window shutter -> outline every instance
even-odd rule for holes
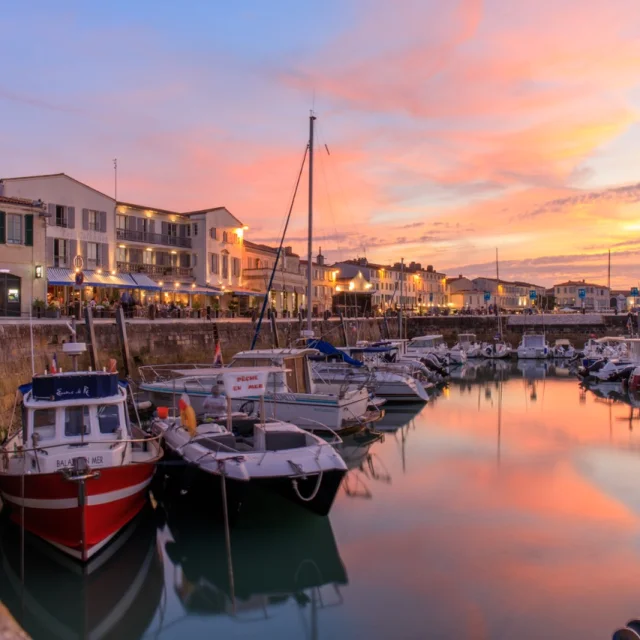
[[[45,261],[47,266],[54,266],[54,238],[50,237],[46,238],[45,249]]]
[[[33,214],[26,214],[24,217],[25,222],[24,243],[27,246],[33,246],[33,224],[34,218]]]
[[[67,222],[68,228],[73,229],[75,228],[75,208],[73,207],[67,207]]]
[[[103,268],[107,270],[111,269],[110,268],[109,253],[109,243],[103,243],[100,245],[101,249],[101,263]]]
[[[73,264],[73,260],[78,253],[78,242],[79,241],[75,240],[68,241],[69,245],[69,252],[67,255],[67,261],[70,266],[74,265]]]
[[[150,220],[149,223],[149,233],[154,234],[155,232],[155,220]]]
[[[101,211],[100,214],[100,229],[103,233],[107,231],[107,212],[105,211]]]
[[[87,208],[83,208],[82,213],[82,229],[86,231],[89,227],[89,211]]]
[[[163,236],[169,235],[168,234],[168,223],[166,222],[161,222],[161,232]]]
[[[84,268],[88,268],[88,259],[87,242],[85,241],[81,241],[80,244],[80,255],[83,257],[84,261]],[[74,257],[76,256],[71,256]]]
[[[6,242],[6,216],[5,212],[1,211],[0,212],[0,244],[5,244]]]
[[[137,218],[137,228],[138,232],[143,233],[144,231],[144,218]]]

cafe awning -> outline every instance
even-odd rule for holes
[[[162,287],[148,276],[144,274],[137,273],[135,274],[130,274],[130,276],[138,288],[146,290],[160,291]]]
[[[95,271],[83,271],[84,280],[82,286],[87,286],[126,289],[145,289],[149,287],[136,283],[130,274],[120,274],[112,275],[109,273],[99,273]],[[47,270],[48,285],[69,286],[75,286],[75,270],[71,269],[48,267]],[[153,283],[153,288],[158,289],[157,284]]]
[[[236,287],[231,291],[233,295],[238,296],[249,296],[264,297],[265,294],[247,289],[246,288]]]
[[[173,287],[167,283],[162,287],[162,291],[168,293],[175,292],[173,293],[194,294],[213,295],[218,296],[223,294],[224,292],[215,288],[197,285],[193,286],[187,283],[177,283],[177,287],[174,283]]]

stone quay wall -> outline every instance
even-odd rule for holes
[[[255,326],[250,320],[136,320],[127,321],[127,332],[131,355],[135,366],[174,363],[212,363],[215,348],[214,325],[216,325],[225,361],[238,351],[249,349]],[[0,429],[8,426],[13,410],[17,386],[31,380],[32,358],[29,322],[14,320],[0,322]],[[594,316],[544,316],[544,329],[548,339],[567,338],[580,348],[590,336],[622,335],[626,333],[626,316]],[[489,316],[452,316],[448,317],[415,317],[406,319],[407,337],[430,334],[442,334],[448,343],[453,344],[460,333],[473,332],[482,341],[491,340],[497,331],[497,318]],[[395,318],[386,321],[379,319],[345,319],[344,332],[338,319],[314,322],[315,335],[324,337],[337,346],[343,346],[345,332],[350,345],[357,340],[376,340],[387,335],[398,336],[398,324]],[[62,344],[70,339],[71,334],[66,320],[33,320],[33,357],[35,372],[43,372],[55,352],[62,370],[69,370],[72,362],[62,354]],[[121,372],[123,363],[115,321],[95,320],[95,330],[100,366],[106,366],[110,358],[115,358]],[[541,317],[512,316],[503,319],[503,336],[516,347],[525,330],[542,330]],[[305,326],[297,320],[279,319],[277,324],[280,347],[295,343]],[[264,322],[256,348],[271,348],[273,344],[270,323]],[[77,341],[86,341],[84,322],[77,322]],[[86,353],[79,361],[84,368],[89,365],[89,357]]]

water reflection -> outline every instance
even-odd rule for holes
[[[278,614],[279,609],[291,604],[310,625],[318,625],[318,612],[342,603],[341,587],[347,584],[347,574],[338,551],[330,520],[303,512],[295,507],[274,499],[263,504],[233,529],[231,557],[226,552],[224,532],[220,525],[198,513],[190,513],[174,508],[165,510],[166,524],[163,533],[165,552],[172,566],[167,585],[180,603],[183,613],[163,624],[162,633],[175,632],[177,627],[189,621],[192,616],[225,617],[237,623],[268,620]]]
[[[84,567],[50,545],[28,534],[25,539],[24,568],[22,564],[20,529],[8,521],[3,522],[0,538],[1,549],[0,598],[16,619],[34,639],[137,638],[148,628],[160,604],[163,591],[163,573],[162,558],[156,543],[156,524],[150,509],[132,522],[105,551]]]
[[[20,555],[3,530],[0,595],[36,638],[59,637],[47,631],[51,622],[69,631],[65,637],[112,637],[103,629],[113,629],[118,638],[277,638],[472,638],[476,640],[533,640],[572,637],[601,640],[640,612],[640,439],[637,432],[640,401],[618,385],[581,386],[565,363],[501,361],[470,363],[426,407],[392,407],[374,428],[345,438],[340,450],[350,470],[329,518],[318,518],[274,497],[260,501],[231,531],[231,556],[226,554],[225,535],[218,522],[206,519],[207,505],[194,512],[179,509],[157,488],[156,530],[139,533],[123,546],[122,555],[89,576],[70,576],[42,556],[42,550],[30,552],[26,567],[25,598],[19,598]],[[129,590],[141,574],[146,576],[144,591]],[[144,563],[151,548],[151,565]]]

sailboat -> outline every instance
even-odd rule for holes
[[[492,343],[484,343],[481,352],[482,356],[489,359],[498,359],[507,358],[511,356],[512,349],[510,345],[503,340],[502,323],[502,319],[500,313],[500,306],[498,302],[498,297],[496,294],[496,308],[498,325],[497,330],[497,335]],[[498,291],[500,285],[498,259],[498,250],[496,247],[496,291]]]

